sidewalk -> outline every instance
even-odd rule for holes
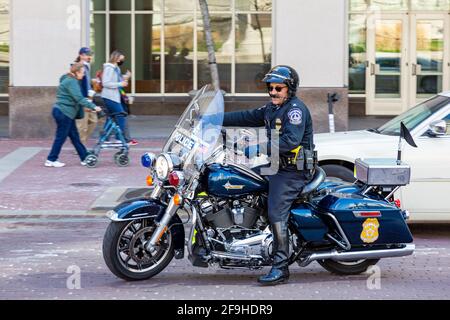
[[[147,170],[140,165],[140,157],[145,151],[159,152],[163,144],[163,139],[141,139],[139,145],[131,149],[130,154],[131,162],[128,167],[119,167],[115,165],[113,158],[115,150],[101,150],[98,167],[92,169],[81,166],[79,158],[74,154],[70,143],[66,143],[59,158],[67,165],[62,168],[50,168],[43,165],[51,146],[52,140],[14,140],[2,138],[0,142],[0,216],[6,216],[12,218],[19,216],[40,215],[78,215],[86,213],[96,213],[101,214],[128,196],[137,196],[144,192]],[[91,139],[87,145],[92,146],[96,141]],[[137,194],[135,189],[142,189]]]
[[[101,150],[98,167],[91,169],[81,166],[78,156],[74,155],[72,145],[67,141],[59,159],[67,165],[62,168],[48,168],[43,165],[52,144],[52,139],[32,139],[24,140],[7,138],[7,117],[0,117],[0,217],[6,218],[60,216],[68,217],[72,216],[97,215],[103,215],[106,211],[125,199],[139,196],[149,191],[145,183],[147,170],[140,165],[140,158],[143,153],[148,151],[158,153],[177,120],[178,116],[132,116],[129,121],[133,136],[139,140],[139,145],[131,148],[130,154],[131,162],[128,167],[119,167],[115,165],[113,158],[115,150]],[[359,118],[351,121],[350,128],[355,129],[371,127],[384,123],[387,119],[369,118]],[[89,141],[87,147],[92,147],[96,142],[95,136]]]

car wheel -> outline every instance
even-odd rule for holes
[[[352,183],[356,180],[352,171],[352,170],[348,169],[348,168],[341,165],[332,164],[328,164],[326,165],[322,165],[321,167],[325,172],[328,180],[343,181]]]

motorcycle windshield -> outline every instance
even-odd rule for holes
[[[180,158],[183,168],[184,174],[189,176],[197,172],[217,147],[218,140],[221,136],[221,132],[224,114],[224,102],[222,93],[218,90],[216,90],[210,85],[206,85],[200,89],[182,114],[164,147],[163,152],[168,153],[172,153]]]

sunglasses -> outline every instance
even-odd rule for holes
[[[281,92],[283,88],[285,88],[288,86],[268,86],[268,91],[270,92],[274,90],[275,88],[276,92]]]

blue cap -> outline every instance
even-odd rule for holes
[[[90,48],[86,47],[82,47],[79,51],[80,56],[81,54],[92,55],[93,53]]]

